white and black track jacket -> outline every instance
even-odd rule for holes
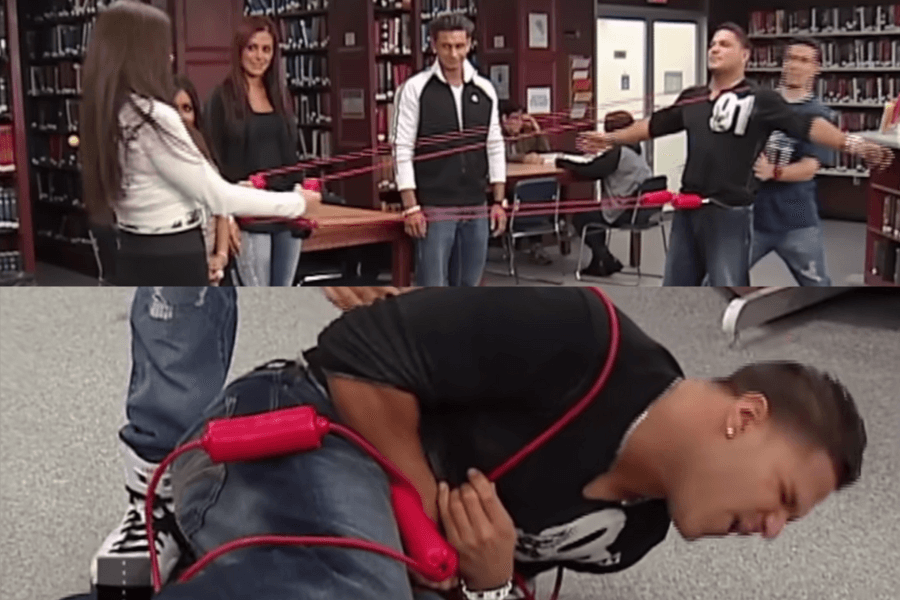
[[[402,85],[397,95],[392,133],[396,171],[396,181],[399,191],[416,189],[419,204],[426,206],[468,206],[485,204],[487,183],[506,183],[506,157],[504,140],[500,126],[497,94],[491,82],[478,74],[469,61],[464,62],[462,90],[454,90],[448,83],[436,60],[433,66],[413,76]],[[437,152],[443,156],[423,159],[419,158]],[[438,135],[440,142],[426,143]],[[456,153],[452,150],[476,146]]]

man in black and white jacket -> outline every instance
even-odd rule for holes
[[[392,132],[397,184],[403,201],[406,233],[417,239],[416,262],[416,285],[425,287],[453,285],[474,286],[480,284],[486,261],[489,234],[502,235],[506,225],[505,200],[506,162],[504,140],[499,120],[497,94],[490,81],[481,76],[466,58],[471,48],[475,25],[462,15],[441,15],[430,24],[431,40],[438,58],[432,66],[407,80],[398,91]],[[489,209],[486,205],[488,182],[493,186],[493,202]],[[423,158],[437,153],[441,156]]]

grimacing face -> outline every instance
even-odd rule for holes
[[[247,76],[255,78],[261,78],[266,74],[272,63],[274,55],[274,38],[271,33],[264,31],[259,31],[254,34],[248,42],[242,53],[242,68]]]
[[[523,128],[523,116],[521,112],[516,112],[502,118],[502,125],[507,134],[511,136],[519,135]]]
[[[726,72],[737,71],[749,58],[749,51],[743,47],[739,39],[733,32],[726,30],[719,30],[714,36],[710,44],[708,54],[708,67],[711,72],[715,72],[719,71]]]
[[[471,49],[471,40],[468,34],[464,31],[445,31],[439,32],[436,39],[432,41],[433,48],[443,68],[447,70],[455,70],[461,68]]]
[[[187,92],[183,90],[179,90],[174,99],[175,105],[181,116],[184,122],[191,126],[196,126],[196,114],[190,97]]]
[[[731,440],[720,434],[697,445],[696,455],[687,458],[688,470],[668,493],[669,510],[676,528],[685,539],[692,540],[703,537],[758,534],[767,539],[772,539],[779,535],[787,523],[805,517],[837,487],[837,479],[832,462],[826,451],[805,443],[796,435],[764,418],[750,423]]]

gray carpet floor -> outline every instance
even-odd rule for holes
[[[744,335],[740,345],[732,348],[720,325],[727,300],[714,289],[645,289],[609,287],[609,295],[645,329],[671,349],[690,376],[718,376],[752,360],[790,358],[812,364],[837,374],[854,394],[868,426],[870,442],[861,483],[852,489],[835,495],[773,542],[750,539],[724,539],[686,543],[674,531],[635,568],[608,577],[568,575],[562,597],[569,600],[748,600],[767,599],[802,600],[895,599],[900,597],[900,326],[900,294],[863,288]],[[125,498],[115,435],[123,419],[123,398],[130,370],[127,312],[132,291],[121,289],[20,288],[0,290],[0,597],[4,600],[52,600],[88,589],[88,565],[93,552],[120,518]],[[238,375],[271,358],[296,356],[337,313],[316,290],[239,290],[240,324],[232,375]],[[552,582],[541,580],[545,592]]]

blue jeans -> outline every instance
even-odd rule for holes
[[[288,287],[293,285],[302,248],[302,239],[294,236],[288,231],[271,234],[265,233],[250,233],[242,230],[242,249],[236,260],[238,272],[244,286],[260,287]]]
[[[417,240],[416,251],[415,284],[420,287],[459,286],[479,286],[486,264],[490,229],[488,217],[458,220],[428,220],[425,238]],[[474,207],[483,215],[484,207]]]
[[[813,226],[784,232],[767,232],[758,230],[754,230],[750,264],[751,268],[765,256],[774,251],[784,262],[800,286],[831,287],[831,281],[826,271],[823,233],[821,227]]]
[[[677,210],[673,220],[663,282],[663,286],[700,286],[706,277],[710,286],[749,286],[749,262],[751,246],[753,216],[751,207],[725,208],[710,204],[695,210]]]
[[[213,465],[202,451],[185,455],[172,467],[177,520],[198,557],[236,538],[259,534],[339,536],[373,541],[403,551],[390,499],[389,479],[377,463],[355,445],[339,437],[328,434],[319,450],[255,462],[241,462]],[[189,582],[170,584],[156,597],[160,600],[244,600],[282,600],[290,597],[311,600],[353,599],[358,600],[410,600],[414,597],[405,565],[381,555],[357,550],[312,547],[287,547],[261,546],[223,555]],[[324,389],[310,378],[302,368],[279,360],[235,381],[208,408],[182,441],[200,436],[208,419],[258,413],[304,404],[314,405],[319,413],[336,421],[334,408]],[[440,597],[430,593],[415,596],[416,600],[435,600]]]
[[[163,288],[141,287],[136,290],[131,306],[132,368],[126,403],[127,424],[120,431],[120,438],[132,447],[139,456],[150,462],[159,462],[174,448],[177,442],[222,390],[230,367],[235,339],[237,315],[236,292],[235,288]]]

